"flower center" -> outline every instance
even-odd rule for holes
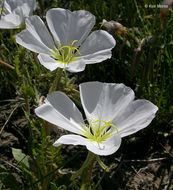
[[[105,140],[109,138],[113,135],[115,131],[118,133],[118,130],[116,126],[110,123],[111,121],[111,120],[107,122],[103,120],[97,120],[93,122],[92,121],[91,125],[85,125],[88,127],[83,127],[84,131],[83,135],[88,138],[89,141],[94,141],[98,143],[98,144],[103,142]]]
[[[80,54],[79,50],[77,49],[79,48],[74,47],[74,43],[78,41],[76,40],[74,40],[69,46],[67,45],[63,46],[59,45],[61,46],[57,49],[53,49],[52,52],[52,57],[58,61],[59,62],[61,62],[67,65],[71,62],[76,60],[76,59]]]

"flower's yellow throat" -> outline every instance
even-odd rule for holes
[[[68,45],[62,46],[60,44],[58,49],[56,49],[56,48],[52,50],[52,57],[58,61],[59,62],[63,63],[67,65],[69,65],[69,63],[75,61],[78,56],[81,55],[78,49],[79,48],[74,47],[74,43],[78,42],[76,41],[78,40],[74,40],[68,47]]]
[[[84,125],[88,127],[83,127],[84,131],[83,130],[83,135],[88,138],[89,141],[94,141],[98,143],[102,143],[105,140],[111,137],[114,133],[116,131],[118,135],[118,130],[116,126],[110,123],[113,120],[111,120],[107,122],[103,120],[97,120],[93,122],[92,121],[90,125]]]

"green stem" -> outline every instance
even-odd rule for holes
[[[37,57],[37,53],[33,52],[33,57],[36,64],[36,65],[40,65]]]
[[[26,53],[26,49],[25,49],[20,46],[19,47],[20,56],[19,58],[21,65],[21,77],[19,74],[19,79],[21,83],[21,90],[23,97],[25,101],[25,106],[26,112],[28,115],[29,117],[30,113],[30,107],[29,98],[26,90],[27,86],[28,85],[26,81],[28,79],[24,79],[26,78],[26,74],[24,62],[25,57]]]
[[[91,152],[88,152],[88,153],[87,157],[85,161],[81,167],[77,172],[72,175],[71,180],[73,180],[79,176],[85,171],[86,171],[87,168],[89,172],[90,170],[90,169],[93,165],[93,163],[96,157],[96,155]]]
[[[49,90],[49,94],[53,92],[54,91],[55,91],[59,90],[60,80],[61,82],[62,73],[63,69],[62,68],[58,68],[57,74],[52,86]]]
[[[58,75],[57,80],[56,89],[54,90],[59,90],[59,87],[62,75],[63,70],[64,69],[60,68],[58,70],[57,77]]]
[[[108,167],[109,166],[107,166],[103,163],[98,155],[96,155],[96,159],[100,166],[107,172],[109,172],[110,171]]]
[[[67,87],[67,83],[68,79],[67,74],[65,68],[64,71],[64,75],[65,81],[64,79],[65,83],[65,87]]]
[[[50,134],[50,129],[49,131],[50,128],[49,123],[46,121],[44,121],[45,125],[45,128],[46,136],[49,136]]]
[[[126,31],[126,34],[135,41],[138,46],[140,46],[140,42],[139,42],[138,38],[137,38],[132,34],[128,31]]]
[[[28,115],[29,117],[30,113],[30,107],[28,95],[27,96],[26,92],[23,92],[23,96],[25,101],[26,111],[26,112]]]
[[[49,187],[50,180],[49,175],[48,177],[44,179],[42,187],[42,190],[48,190],[48,185]]]

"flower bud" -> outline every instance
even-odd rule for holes
[[[116,33],[120,34],[124,33],[124,31],[125,27],[121,24],[120,23],[113,20],[109,21],[109,22],[104,19],[103,18],[102,25],[107,28],[107,31],[111,34],[115,34]]]

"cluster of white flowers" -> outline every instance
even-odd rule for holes
[[[54,92],[46,97],[45,103],[36,109],[35,111],[38,116],[49,122],[75,134],[62,135],[53,145],[58,146],[61,144],[81,145],[86,146],[88,150],[98,155],[110,155],[117,151],[121,143],[121,138],[132,134],[149,125],[158,109],[157,106],[146,100],[134,100],[134,91],[123,84],[104,83],[96,82],[88,82],[79,85],[81,102],[88,122],[85,123],[81,113],[72,101],[62,92]],[[0,28],[15,28],[21,26],[26,21],[26,29],[16,35],[16,41],[17,43],[34,52],[38,53],[38,59],[43,66],[52,71],[58,68],[66,69],[71,72],[79,72],[85,69],[86,64],[98,63],[110,58],[112,54],[111,51],[115,45],[115,41],[113,37],[104,30],[91,31],[95,23],[95,16],[86,11],[82,10],[72,12],[61,8],[54,8],[49,10],[46,15],[48,29],[39,16],[31,16],[32,13],[36,6],[35,0],[6,0],[1,7],[1,11]]]

